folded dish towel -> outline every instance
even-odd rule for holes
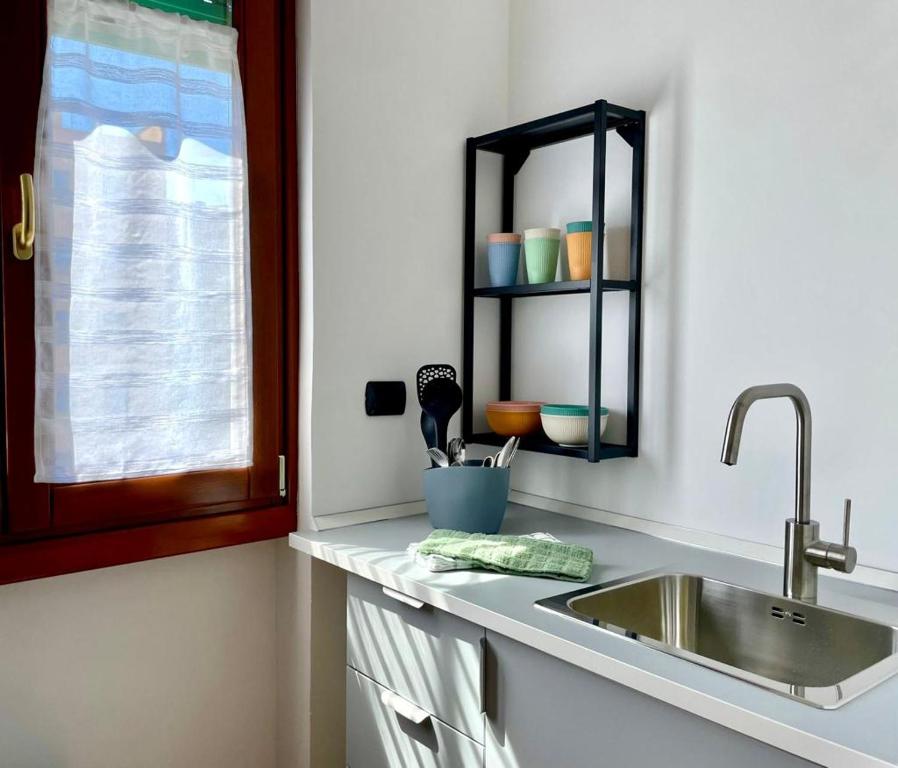
[[[547,534],[534,534],[527,536],[512,536],[468,533],[439,529],[433,531],[423,542],[413,545],[416,559],[431,570],[452,570],[460,568],[481,568],[506,574],[530,576],[585,582],[592,570],[593,554],[589,548],[579,545],[563,543]]]
[[[457,570],[468,570],[480,567],[476,562],[456,557],[451,557],[436,553],[422,554],[418,551],[421,543],[415,542],[408,545],[407,552],[415,560],[417,564],[433,572],[439,572]],[[558,539],[550,534],[542,532],[535,532],[531,534],[525,534],[520,538],[537,539],[561,543]]]

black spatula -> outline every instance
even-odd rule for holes
[[[421,428],[427,447],[437,447],[437,429],[435,423],[424,409],[424,389],[430,382],[440,379],[444,379],[456,382],[456,372],[453,366],[446,364],[428,364],[418,369],[416,380],[418,400],[422,408],[421,421]]]
[[[437,378],[425,385],[422,397],[424,411],[434,424],[436,433],[436,447],[443,451],[447,451],[447,435],[449,423],[452,417],[459,409],[462,403],[462,390],[455,381],[445,378]]]

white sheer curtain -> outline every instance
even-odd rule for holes
[[[234,29],[116,0],[49,0],[48,40],[35,160],[38,213],[35,264],[36,335],[35,480],[54,484],[249,466],[252,458],[249,258],[245,126]]]

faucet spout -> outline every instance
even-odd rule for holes
[[[751,405],[760,399],[787,398],[792,402],[795,410],[797,422],[796,447],[795,520],[799,523],[807,523],[811,521],[810,512],[811,432],[811,414],[809,402],[801,389],[790,383],[773,384],[753,386],[744,390],[735,400],[730,411],[726,426],[720,462],[733,467],[737,462],[745,418]]]

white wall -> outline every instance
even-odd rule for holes
[[[0,766],[12,768],[272,768],[275,764],[275,624],[275,548],[284,542],[263,542],[0,587]]]
[[[304,384],[312,383],[312,401],[305,412],[310,433],[303,462],[308,476],[302,506],[311,514],[320,515],[421,499],[421,470],[426,466],[414,382],[417,367],[429,362],[448,362],[461,367],[461,283],[464,139],[505,124],[507,101],[508,0],[463,0],[455,2],[308,0],[310,37],[304,70],[312,96],[302,101],[313,122],[301,154],[312,192],[302,202],[306,255],[306,280],[314,280],[314,309],[306,302],[304,314],[313,325],[312,362],[304,361]],[[408,408],[403,417],[368,418],[364,411],[364,386],[368,379],[402,379],[408,386]]]
[[[844,495],[855,498],[855,539],[863,564],[898,570],[894,539],[898,411],[891,400],[898,381],[898,315],[891,297],[898,273],[893,244],[898,241],[898,93],[892,84],[898,53],[892,44],[898,10],[890,0],[729,3],[695,0],[670,5],[646,0],[518,0],[455,4],[309,0],[311,40],[304,70],[310,94],[302,106],[312,117],[303,152],[310,192],[304,195],[305,279],[314,281],[312,364],[306,361],[307,391],[304,501],[307,517],[420,499],[421,442],[412,379],[419,364],[439,360],[460,363],[462,138],[603,98],[650,111],[646,237],[641,457],[593,466],[567,459],[521,454],[513,480],[517,489],[779,546],[791,505],[793,418],[786,403],[760,403],[749,416],[740,466],[729,470],[718,463],[724,420],[733,398],[745,385],[790,380],[806,389],[815,414],[814,514],[835,537]],[[586,299],[563,297],[530,303],[515,315],[515,395],[548,399],[585,400]],[[520,176],[516,225],[557,224],[589,215],[588,141],[535,153]],[[608,437],[623,435],[623,297],[610,297],[606,313],[604,399],[615,410]],[[404,378],[410,389],[406,416],[370,420],[361,409],[364,382],[376,378]],[[622,174],[628,148],[611,138],[608,229],[618,253],[628,213]],[[476,402],[492,398],[488,331],[479,341]],[[478,306],[478,321],[488,330],[495,318]],[[480,219],[481,235],[496,224]]]
[[[739,466],[731,469],[718,463],[724,422],[733,398],[747,385],[784,380],[804,387],[814,412],[813,510],[828,537],[838,536],[842,497],[855,498],[854,537],[862,563],[897,570],[898,414],[898,307],[894,298],[898,275],[898,92],[896,88],[898,5],[888,0],[805,0],[722,3],[707,0],[667,3],[648,0],[512,0],[509,90],[512,123],[603,99],[649,111],[641,457],[590,466],[583,462],[526,454],[518,459],[513,482],[518,490],[781,546],[783,519],[792,512],[794,418],[787,402],[757,404],[747,420]],[[585,398],[585,304],[557,299],[552,316],[522,312],[517,320],[539,352],[552,362],[553,380],[541,381],[540,366],[517,343],[519,396]],[[540,159],[540,176],[522,177],[517,225],[554,224],[586,215],[588,204],[588,150],[570,148]],[[611,181],[608,226],[626,225],[625,184]],[[621,407],[622,357],[610,360],[608,404]],[[605,340],[621,329],[614,310]]]

